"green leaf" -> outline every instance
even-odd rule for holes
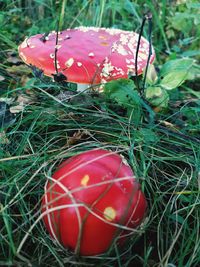
[[[158,79],[157,73],[155,69],[154,65],[150,64],[148,67],[146,79],[147,83],[151,85],[155,84]],[[144,69],[144,71],[143,74],[145,71]]]
[[[186,1],[186,5],[189,10],[191,8],[200,9],[200,3],[187,3]]]
[[[135,89],[135,85],[133,81],[129,79],[119,79],[117,80],[113,80],[105,84],[104,91],[105,96],[111,100],[116,102],[121,106],[122,106],[127,109],[127,115],[129,116],[130,120],[137,124],[139,123],[141,116],[141,106],[142,102],[140,97],[138,93]]]
[[[130,102],[130,100],[135,98],[135,92],[134,90],[135,86],[133,81],[129,79],[119,79],[117,80],[113,80],[105,84],[104,90],[104,94],[110,99],[115,101],[119,104],[124,106],[125,107],[129,106]]]
[[[162,95],[162,89],[159,87],[148,87],[146,90],[146,98],[149,99],[156,97],[158,97]]]
[[[139,137],[146,143],[154,143],[158,141],[159,139],[155,132],[153,130],[146,128],[141,128],[139,133]]]
[[[161,86],[167,90],[171,90],[178,87],[187,79],[188,71],[182,70],[178,70],[173,72],[172,72],[166,75],[162,80],[160,84],[160,86]]]
[[[199,79],[200,77],[200,65],[194,64],[190,70],[187,77],[188,80],[192,80]]]
[[[171,18],[170,22],[173,28],[180,31],[188,33],[192,29],[193,25],[193,22],[195,15],[191,13],[187,12],[176,12],[174,16],[172,17]]]
[[[190,57],[199,56],[200,54],[200,50],[188,50],[184,52],[183,51],[182,56],[186,57]]]
[[[169,96],[166,90],[160,87],[156,86],[155,87],[151,86],[153,87],[148,87],[145,91],[145,96],[148,101],[155,107],[161,107],[166,108],[168,105],[169,100]]]
[[[180,59],[170,60],[165,63],[162,67],[160,71],[160,76],[165,76],[170,73],[176,71],[189,71],[192,66],[193,66],[194,62],[194,60],[190,58],[183,58],[185,59]]]

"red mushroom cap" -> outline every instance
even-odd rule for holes
[[[45,225],[51,236],[64,246],[69,248],[82,255],[94,255],[104,253],[111,245],[114,239],[120,231],[120,225],[133,229],[137,227],[143,219],[147,204],[144,196],[139,187],[138,183],[135,179],[131,168],[124,162],[123,158],[116,154],[102,149],[91,150],[70,158],[62,163],[52,177],[53,181],[49,180],[46,185],[42,203],[43,218]],[[123,234],[128,232],[123,229]]]
[[[46,36],[39,34],[26,39],[19,47],[19,54],[25,63],[30,65],[30,64],[44,71],[44,75],[51,76],[56,73],[55,66],[55,45],[57,49],[57,66],[58,72],[60,72],[66,76],[68,81],[71,82],[85,84],[94,84],[103,83],[113,79],[124,78],[128,78],[128,74],[135,75],[135,64],[136,50],[138,39],[138,34],[134,32],[120,30],[118,29],[111,29],[91,27],[80,27],[78,28],[65,30],[59,33],[57,47],[56,44],[56,31],[50,33]],[[138,74],[141,74],[146,66],[149,50],[149,42],[143,37],[141,37],[138,58]],[[155,57],[154,50],[149,63],[152,63]]]

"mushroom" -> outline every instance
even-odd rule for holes
[[[117,236],[120,244],[125,241],[124,236],[139,226],[144,217],[147,205],[145,197],[140,188],[139,184],[136,180],[130,167],[120,155],[103,149],[96,149],[87,151],[72,157],[62,163],[57,169],[51,178],[46,182],[44,195],[42,199],[42,203],[43,221],[50,235],[65,247],[72,249],[76,253],[82,255],[97,255],[106,252],[110,247]]]
[[[44,35],[40,34],[25,39],[25,40],[19,47],[19,55],[26,64],[35,66],[43,71],[45,75],[54,77],[58,72],[65,76],[67,81],[73,83],[77,83],[79,90],[98,84],[103,84],[113,79],[126,78],[130,75],[135,75],[135,63],[137,43],[139,37],[137,33],[118,29],[112,29],[92,27],[78,27],[74,29],[68,29],[58,33],[58,34],[54,31]],[[138,74],[141,74],[147,63],[149,48],[149,42],[143,37],[141,37],[139,49],[137,70]],[[155,52],[153,51],[149,62],[152,63],[155,57]]]

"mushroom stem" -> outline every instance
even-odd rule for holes
[[[82,92],[86,90],[86,89],[90,87],[90,85],[88,84],[81,84],[77,83],[77,90],[78,92]]]

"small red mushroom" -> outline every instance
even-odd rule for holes
[[[68,82],[76,83],[85,87],[97,84],[101,84],[114,79],[125,78],[135,74],[135,65],[136,51],[138,39],[138,33],[116,29],[112,29],[91,27],[79,27],[74,29],[69,29],[59,32],[57,46],[56,43],[56,32],[54,31],[44,35],[40,34],[25,39],[25,40],[19,47],[19,55],[26,64],[35,66],[43,71],[45,75],[53,77],[56,73],[55,63],[58,72],[66,76]],[[138,74],[141,74],[146,66],[149,52],[149,42],[142,36],[140,43],[137,68],[138,70]],[[154,62],[155,54],[154,49],[150,59],[150,63]],[[56,55],[56,64],[55,62],[55,49],[57,50]]]
[[[122,234],[126,234],[140,225],[144,217],[146,209],[147,203],[138,183],[135,179],[131,169],[121,156],[113,152],[101,149],[88,151],[72,157],[61,164],[46,185],[44,195],[42,199],[42,211],[44,214],[43,221],[48,231],[54,239],[65,247],[69,248],[81,255],[96,255],[106,252],[110,247],[117,236],[123,240]]]

